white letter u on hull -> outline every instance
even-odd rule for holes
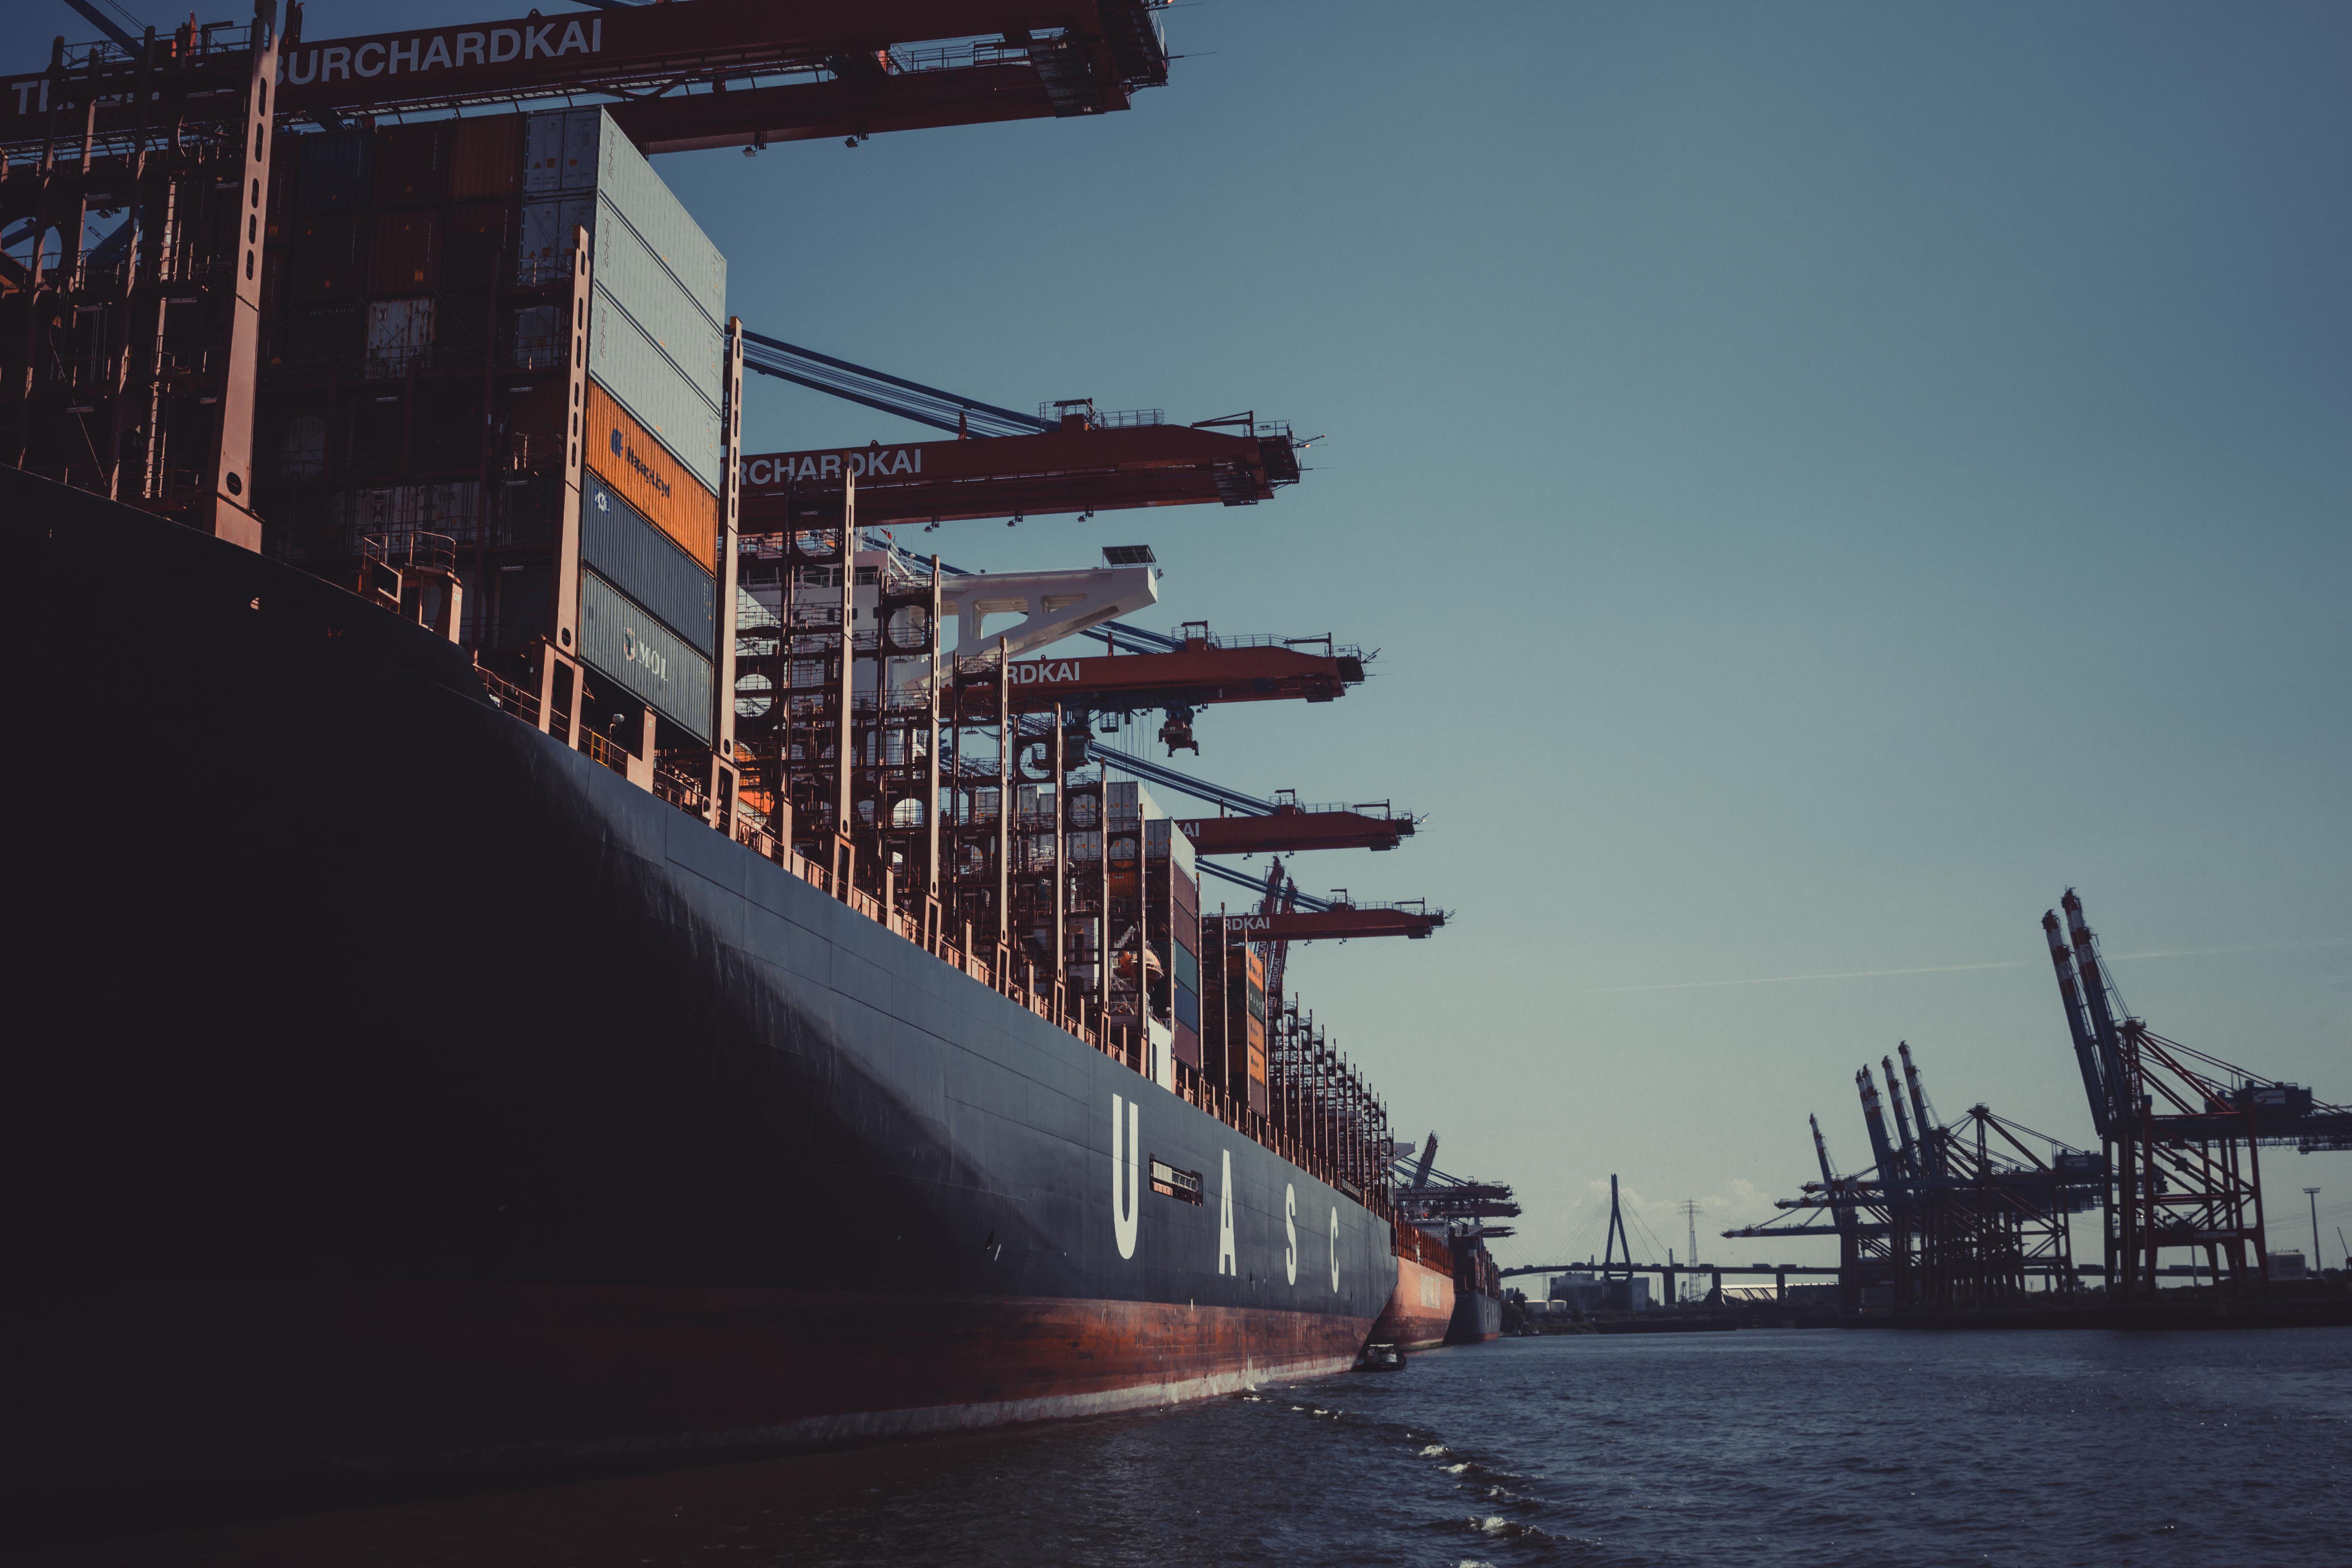
[[[1110,1153],[1115,1238],[1121,1258],[1132,1258],[1135,1250],[1139,1210],[1140,1142],[1139,1135],[1139,1103],[1129,1104],[1115,1092],[1113,1099]]]

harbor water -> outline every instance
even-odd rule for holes
[[[22,1555],[40,1565],[500,1564],[505,1568],[633,1568],[673,1564],[1040,1564],[1168,1568],[1194,1564],[2340,1564],[2352,1455],[2352,1331],[2318,1329],[2254,1332],[1927,1332],[1801,1331],[1513,1340],[1416,1356],[1402,1373],[1361,1373],[1151,1414],[933,1441],[47,1544]]]

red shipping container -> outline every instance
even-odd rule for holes
[[[307,302],[358,299],[365,292],[368,273],[365,245],[366,221],[357,216],[339,215],[298,219],[285,226],[291,258],[287,289],[290,300]]]
[[[441,216],[437,209],[381,213],[375,216],[369,276],[370,294],[410,294],[432,290],[437,287]]]
[[[508,247],[508,233],[516,210],[509,203],[477,203],[447,209],[441,249],[441,287],[445,289],[493,289],[499,282]]]
[[[511,112],[498,112],[453,122],[448,194],[452,200],[513,195],[522,187],[522,115]]]
[[[377,132],[373,158],[373,205],[378,208],[439,205],[446,194],[450,145],[449,128],[446,122],[383,127]]]

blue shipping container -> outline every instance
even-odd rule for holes
[[[583,470],[582,557],[596,571],[706,656],[716,655],[716,584],[710,572],[677,547],[662,531],[592,471]]]
[[[611,678],[702,742],[712,740],[712,671],[709,662],[614,586],[593,574],[581,574],[581,657],[586,665]]]
[[[305,136],[297,194],[298,210],[303,216],[366,211],[371,206],[373,178],[373,132],[355,131]]]

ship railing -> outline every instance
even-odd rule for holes
[[[707,796],[699,784],[683,773],[666,765],[657,764],[654,773],[654,792],[658,797],[692,816],[704,816],[707,805]]]
[[[596,762],[625,776],[628,773],[631,754],[625,748],[593,730],[583,729],[582,734],[582,750]]]
[[[495,706],[537,729],[539,723],[539,695],[513,684],[488,670],[478,670],[487,694]]]
[[[1221,1087],[1194,1077],[1179,1082],[1180,1096],[1201,1110],[1359,1202],[1382,1219],[1391,1218],[1392,1208],[1382,1193],[1362,1187],[1348,1175],[1347,1144],[1336,1154],[1258,1113]],[[936,936],[928,946],[933,955],[1057,1026],[1084,1044],[1140,1073],[1145,1069],[1143,1034],[1133,1027],[1108,1028],[1103,1019],[1088,1024],[1087,1005],[1057,1011],[1053,991],[1018,983],[1010,963],[999,966]],[[921,920],[856,887],[840,887],[830,867],[802,855],[768,828],[763,818],[742,807],[730,824],[730,837],[918,946],[924,945]],[[701,784],[674,768],[657,764],[651,780],[654,794],[691,815],[704,816],[709,796]],[[539,697],[488,670],[477,671],[491,704],[536,729],[539,721]],[[623,747],[592,730],[583,730],[581,749],[601,764],[626,776],[631,756]]]

